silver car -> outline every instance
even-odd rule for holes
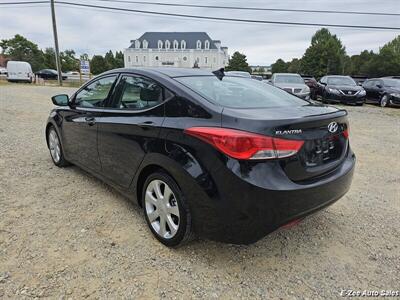
[[[299,74],[291,73],[274,73],[270,79],[271,84],[284,90],[288,92],[304,99],[309,100],[310,98],[310,89],[305,83],[303,78]]]

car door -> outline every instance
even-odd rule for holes
[[[151,79],[143,76],[128,74],[122,74],[118,82],[113,100],[108,105],[99,121],[98,142],[98,147],[102,170],[103,175],[119,186],[127,188],[130,184],[146,153],[153,149],[157,149],[163,147],[163,143],[158,139],[161,127],[164,120],[164,100],[173,96],[173,94]]]
[[[327,83],[327,79],[326,77],[322,77],[318,83],[317,82],[318,86],[316,92],[317,96],[322,96]]]
[[[376,80],[375,83],[374,96],[374,100],[378,102],[379,102],[381,98],[384,93],[384,84],[382,80]]]
[[[97,147],[97,134],[98,128],[97,121],[101,116],[104,104],[107,102],[112,93],[114,84],[118,76],[116,74],[102,77],[91,82],[79,90],[71,99],[71,109],[66,113],[62,127],[63,131],[63,144],[68,160],[96,172],[101,172],[101,167]]]
[[[374,102],[376,102],[376,87],[377,81],[375,80],[368,80],[363,84],[363,88],[364,88],[366,92],[366,96],[367,100]]]

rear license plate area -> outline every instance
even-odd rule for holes
[[[326,164],[340,158],[342,151],[343,147],[339,137],[339,135],[332,136],[325,138],[321,139],[317,139],[310,141],[305,142],[305,163],[307,167],[314,167]]]

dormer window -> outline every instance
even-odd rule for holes
[[[171,41],[167,40],[165,42],[165,47],[166,49],[170,49],[170,42]]]
[[[181,49],[186,49],[186,44],[185,40],[181,40]]]
[[[210,42],[207,40],[206,40],[204,46],[206,50],[207,48],[207,51],[210,47]]]
[[[196,47],[197,49],[201,49],[201,42],[199,39],[196,43]]]
[[[158,42],[158,49],[162,49],[163,47],[163,43],[160,39]]]
[[[178,49],[179,45],[178,41],[176,40],[174,40],[173,44],[173,48],[176,49]]]
[[[138,48],[136,49],[140,48],[140,42],[141,41],[137,40],[135,42],[135,48]]]
[[[142,45],[143,45],[143,49],[147,49],[148,48],[148,44],[147,40],[143,40]]]

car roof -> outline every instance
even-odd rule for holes
[[[351,76],[347,75],[327,75],[324,77],[329,77],[327,78],[332,77],[338,77],[343,78],[341,77],[349,78],[353,78]]]
[[[118,72],[136,73],[134,72],[143,73],[156,73],[165,75],[172,78],[174,77],[195,76],[212,76],[214,75],[211,70],[192,68],[184,68],[164,67],[140,67],[136,68],[123,68],[111,70],[103,74],[109,73]]]

